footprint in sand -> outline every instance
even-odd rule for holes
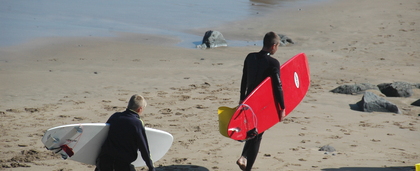
[[[21,111],[17,109],[8,109],[5,111],[10,112],[17,113],[21,113]]]
[[[204,109],[209,108],[202,105],[196,105],[196,108],[199,109]]]
[[[219,99],[215,96],[208,96],[203,99],[205,100],[209,100],[213,101]]]
[[[82,121],[86,119],[87,118],[81,117],[74,117],[72,121]]]
[[[160,108],[159,113],[167,115],[165,114],[172,114],[172,110],[168,108],[163,108],[165,109],[161,109]]]
[[[380,142],[382,140],[373,139],[370,141],[375,142]]]
[[[177,98],[178,98],[179,101],[185,101],[191,98],[190,96],[186,95],[178,95],[180,96],[176,95],[172,95],[172,97]]]
[[[167,92],[159,91],[157,95],[158,97],[162,97],[165,98],[166,96],[166,94],[169,94]]]
[[[125,109],[125,107],[112,106],[108,105],[104,105],[104,109],[106,109],[108,111],[121,111]]]
[[[331,136],[328,138],[335,139],[341,139],[342,137],[343,136],[334,135],[332,136]]]
[[[28,112],[32,113],[41,111],[37,108],[25,108],[25,111]]]
[[[301,143],[304,143],[311,142],[311,140],[302,140]]]

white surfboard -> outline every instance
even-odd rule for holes
[[[80,124],[73,124],[60,126],[48,129],[41,140],[47,149],[61,154],[63,159],[67,159],[68,158],[72,160],[88,164],[95,165],[97,156],[98,156],[101,147],[107,136],[109,125],[105,123],[82,123]],[[173,141],[173,136],[169,133],[164,131],[146,127],[146,133],[153,162],[156,162],[164,156],[171,146]],[[132,163],[135,167],[140,167],[146,165],[141,156],[139,151],[137,160]]]

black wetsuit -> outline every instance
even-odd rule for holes
[[[282,86],[280,78],[280,64],[277,59],[271,57],[269,53],[265,51],[261,51],[257,53],[249,53],[244,62],[243,72],[241,84],[240,97],[241,101],[245,99],[262,81],[268,77],[271,77],[275,96],[276,100],[282,109],[285,108],[283,96]],[[254,138],[247,141],[246,142],[243,149],[242,154],[247,160],[247,165],[246,170],[251,170],[257,156],[262,138],[263,132],[258,135]]]
[[[127,111],[114,113],[108,120],[107,123],[110,124],[108,135],[103,145],[102,144],[101,152],[98,159],[99,163],[98,164],[100,171],[111,170],[129,170],[134,168],[131,163],[137,159],[137,152],[140,150],[143,159],[148,167],[150,171],[153,171],[154,169],[153,163],[150,154],[149,147],[143,123],[137,113],[131,110],[125,110]]]
[[[269,56],[269,52],[261,51],[257,53],[250,53],[246,58],[244,63],[240,94],[240,101],[244,100],[262,81],[268,77],[271,77],[273,85],[275,95],[277,102],[282,106],[280,107],[284,109],[283,91],[282,90],[281,81],[279,77],[280,75],[280,64],[277,59],[273,58],[274,57]]]

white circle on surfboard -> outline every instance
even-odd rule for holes
[[[299,81],[299,77],[297,73],[298,72],[294,72],[294,79],[295,85],[298,89],[300,85],[298,84],[300,84]]]

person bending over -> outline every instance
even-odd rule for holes
[[[148,142],[145,131],[145,128],[140,117],[147,104],[146,100],[140,95],[135,94],[131,97],[126,110],[122,112],[113,113],[106,123],[110,124],[108,135],[103,145],[102,145],[100,153],[98,157],[95,171],[135,171],[134,165],[130,164],[137,159],[137,152],[140,151],[142,157],[150,171],[155,171],[150,154]]]

